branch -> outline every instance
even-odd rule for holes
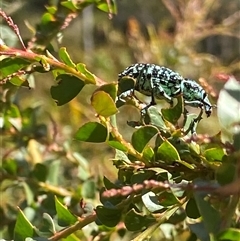
[[[54,241],[60,240],[64,238],[65,238],[78,230],[79,230],[91,223],[95,221],[97,217],[96,213],[94,211],[94,213],[84,218],[79,218],[79,220],[76,224],[56,233],[51,237],[47,240]]]
[[[19,29],[17,25],[15,24],[14,23],[11,17],[8,17],[4,11],[0,8],[0,15],[5,19],[7,23],[13,30],[17,36],[24,50],[26,50],[27,49],[21,37]]]
[[[19,49],[11,48],[5,45],[0,45],[0,55],[4,55],[13,57],[17,57],[28,60],[33,63],[39,62],[46,70],[46,71],[50,71],[50,67],[57,69],[61,69],[65,71],[70,74],[71,74],[84,81],[88,82],[88,78],[83,74],[75,69],[59,61],[55,58],[51,57],[47,57],[46,55],[37,54],[29,50],[24,51]],[[97,76],[93,75],[97,86],[101,86],[101,85],[105,84],[105,82],[99,78]]]

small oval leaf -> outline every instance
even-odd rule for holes
[[[58,54],[59,54],[60,59],[67,65],[70,67],[75,68],[76,66],[71,59],[68,53],[69,52],[67,52],[65,47],[61,47]]]
[[[75,136],[76,139],[80,141],[91,142],[98,143],[105,142],[107,138],[108,132],[106,127],[97,122],[89,122],[80,127]]]
[[[139,152],[142,152],[145,147],[150,140],[158,133],[158,129],[152,126],[146,126],[142,127],[135,132],[133,133],[132,138],[132,144],[135,149]]]
[[[155,218],[146,216],[147,215],[142,215],[141,213],[137,213],[134,209],[132,209],[126,214],[124,222],[127,229],[127,230],[132,231],[139,231],[143,229],[145,229],[152,224],[155,220]]]
[[[110,95],[103,91],[98,91],[93,94],[91,99],[91,103],[95,110],[96,110],[97,114],[106,117],[108,117],[117,113],[118,112],[118,108],[117,110],[115,103],[111,97]]]
[[[114,208],[109,208],[102,206],[97,206],[96,210],[97,216],[101,223],[109,227],[113,227],[117,225],[120,222],[121,218],[121,210]]]
[[[61,226],[68,226],[73,224],[77,221],[77,217],[72,214],[57,198],[55,195],[55,203],[57,215],[58,220],[58,224]]]
[[[76,77],[71,75],[66,74],[62,74],[58,76],[57,76],[56,80],[59,81],[57,86],[52,86],[50,90],[52,98],[56,101],[57,105],[60,106],[65,104],[72,100],[73,98],[77,96],[84,86],[85,85],[83,81]]]
[[[86,69],[86,65],[81,63],[78,63],[76,66],[77,70],[86,77],[89,83],[94,84],[96,83],[95,78],[95,77],[91,72]]]
[[[176,149],[175,148],[169,141],[165,140],[158,148],[157,152],[158,156],[158,158],[164,161],[165,162],[170,164],[176,161],[180,160],[180,157]]]
[[[19,209],[18,216],[17,214],[17,219],[14,230],[14,240],[21,241],[26,241],[24,240],[28,237],[33,237],[34,232],[34,228],[31,224],[27,219],[23,212]]]

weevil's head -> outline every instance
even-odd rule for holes
[[[212,111],[212,107],[213,107],[208,98],[208,96],[205,90],[197,83],[193,80],[189,79],[185,79],[182,83],[182,86],[181,86],[183,94],[183,97],[185,104],[190,106],[204,108],[205,112],[208,118],[211,115]]]

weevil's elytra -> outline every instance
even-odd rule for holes
[[[173,98],[174,98],[181,94],[183,95],[184,103],[189,106],[198,107],[205,110],[206,115],[209,117],[212,112],[212,106],[204,89],[197,83],[193,80],[188,79],[184,78],[179,74],[166,67],[160,66],[153,64],[136,63],[128,67],[118,75],[119,82],[123,77],[130,77],[135,79],[136,81],[134,88],[130,93],[134,93],[134,90],[138,91],[143,94],[147,96],[151,96],[152,100],[149,106],[155,104],[155,98],[160,99],[164,99],[170,103],[173,103]],[[120,94],[118,98],[124,101],[123,98],[129,95],[129,90]]]

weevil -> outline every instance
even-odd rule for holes
[[[182,94],[185,105],[202,108],[200,114],[201,115],[204,109],[208,118],[211,114],[213,105],[209,102],[208,96],[206,92],[198,83],[191,79],[185,78],[176,72],[171,70],[171,69],[153,64],[138,63],[132,65],[128,67],[118,75],[118,81],[121,81],[122,78],[127,77],[133,78],[135,82],[134,88],[123,92],[118,97],[119,100],[125,102],[125,98],[128,96],[135,96],[133,91],[137,91],[145,95],[151,97],[151,101],[144,109],[156,104],[155,99],[164,99],[172,105],[173,103],[173,99]],[[202,116],[199,116],[197,119],[200,120]]]

